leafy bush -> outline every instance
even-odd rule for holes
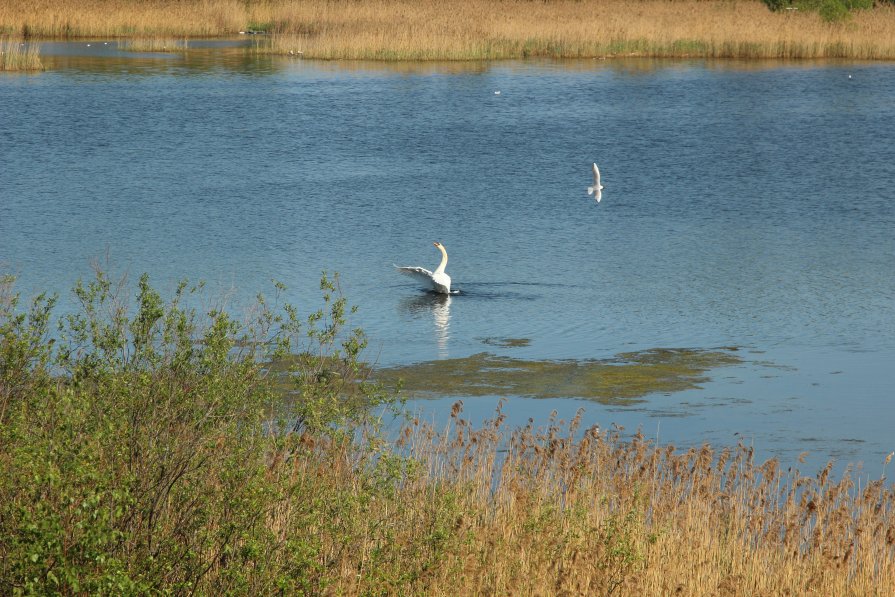
[[[775,12],[781,10],[792,3],[790,0],[762,0],[770,10]]]
[[[871,9],[874,5],[874,0],[763,0],[770,10],[777,12],[791,7],[803,10],[816,12],[827,22],[839,21],[847,18],[852,10]]]
[[[822,19],[828,22],[833,22],[845,19],[849,16],[849,10],[844,1],[842,0],[821,0],[817,9],[818,12]]]
[[[339,501],[320,499],[321,490],[302,476],[283,476],[281,466],[301,449],[307,435],[282,431],[311,429],[335,451],[345,451],[353,430],[366,422],[370,404],[388,400],[388,396],[366,380],[360,357],[366,343],[360,330],[344,332],[347,308],[335,280],[323,276],[324,306],[300,325],[295,307],[270,305],[262,295],[246,320],[237,320],[219,307],[200,313],[194,307],[202,287],[181,283],[168,302],[141,276],[132,309],[124,292],[127,288],[99,270],[91,281],[77,284],[73,292],[80,310],[60,318],[55,338],[49,337],[55,297],[38,296],[23,314],[10,277],[0,279],[0,594],[64,593],[225,592],[318,591],[323,581],[315,577],[320,547],[307,534],[287,531],[320,519],[323,507],[338,511]],[[293,515],[270,519],[280,508],[306,498],[311,507],[292,507]],[[291,401],[282,400],[287,381]],[[272,367],[288,360],[290,366]]]

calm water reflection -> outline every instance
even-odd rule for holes
[[[612,408],[571,400],[511,401],[508,411],[520,421],[557,409],[565,416],[586,405],[588,421],[617,422],[676,443],[753,441],[760,452],[786,457],[810,449],[814,464],[829,456],[867,462],[870,470],[891,450],[893,363],[895,359],[895,166],[890,143],[895,136],[895,66],[888,64],[808,64],[635,61],[427,64],[321,63],[255,56],[241,40],[208,43],[185,54],[131,54],[95,39],[79,44],[44,44],[48,73],[0,77],[0,261],[21,277],[21,289],[67,289],[107,249],[119,270],[150,273],[163,289],[182,277],[208,280],[212,289],[244,303],[274,277],[289,283],[291,298],[310,309],[317,306],[316,280],[322,268],[341,272],[345,294],[361,308],[354,323],[369,331],[373,354],[383,365],[468,355],[487,350],[527,358],[599,358],[650,347],[742,347],[748,363],[720,371],[700,390],[654,396],[638,407]],[[392,269],[392,263],[437,264],[436,239],[450,251],[448,271],[464,294],[441,298],[424,294]],[[600,164],[606,189],[599,207],[585,196],[591,160]],[[531,343],[514,348],[482,344],[481,338],[527,338]],[[467,412],[490,414],[494,400],[467,401]],[[442,415],[448,407],[435,400],[421,407]]]
[[[437,294],[429,292],[404,297],[400,301],[399,306],[403,316],[415,319],[429,319],[433,324],[435,342],[439,357],[448,357],[450,353],[448,346],[450,335],[450,322],[451,318],[450,307],[453,297],[449,295]]]

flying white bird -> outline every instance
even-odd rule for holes
[[[452,294],[451,289],[451,277],[444,272],[448,261],[448,256],[445,248],[440,242],[433,242],[434,246],[440,250],[442,254],[442,259],[437,269],[433,272],[421,267],[414,266],[401,267],[394,265],[401,273],[412,276],[428,284],[431,289],[438,293],[445,294]]]
[[[593,186],[588,186],[587,191],[588,195],[593,195],[598,204],[601,200],[601,191],[604,187],[600,183],[600,174],[599,169],[596,163],[593,163],[592,171],[593,169],[594,182]]]

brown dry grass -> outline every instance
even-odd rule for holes
[[[305,57],[361,59],[498,59],[536,56],[570,58],[584,58],[626,55],[665,57],[702,56],[716,58],[821,58],[842,57],[872,59],[895,58],[895,10],[888,7],[856,14],[851,21],[833,24],[825,23],[815,14],[798,12],[772,13],[760,2],[683,2],[613,0],[606,2],[455,2],[414,4],[406,2],[368,2],[353,6],[349,13],[338,10],[339,4],[303,4],[284,16],[280,34],[273,39],[273,52],[301,51]]]
[[[335,59],[493,59],[535,56],[560,57],[597,57],[625,55],[674,57],[695,56],[722,58],[829,58],[895,59],[895,9],[890,6],[855,12],[852,18],[836,23],[824,23],[816,13],[797,11],[771,13],[761,1],[631,0],[529,2],[524,0],[362,1],[311,0],[305,3],[285,0],[247,3],[234,0],[197,0],[181,2],[170,0],[119,0],[110,2],[69,0],[0,0],[0,30],[42,37],[123,36],[141,35],[214,36],[233,34],[245,29],[265,29],[277,34],[271,45],[260,44],[260,50],[286,54],[301,52],[304,57]]]
[[[111,0],[0,0],[0,31],[14,31],[29,37],[44,38],[154,36],[182,37],[187,36],[216,36],[238,32],[248,15],[244,3],[237,0],[195,0],[180,2],[173,0]]]

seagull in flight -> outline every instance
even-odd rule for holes
[[[598,167],[596,163],[593,163],[592,169],[593,171],[594,182],[593,186],[588,186],[587,191],[588,195],[593,195],[598,204],[601,200],[601,191],[604,187],[600,183],[600,172]]]

